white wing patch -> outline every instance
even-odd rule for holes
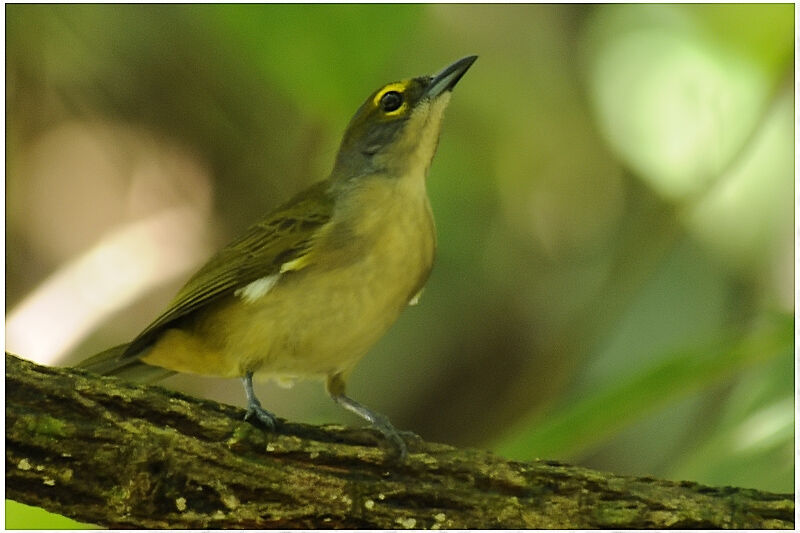
[[[264,277],[252,282],[245,286],[236,290],[233,295],[240,297],[247,303],[253,303],[257,301],[268,293],[276,283],[280,277],[280,274],[275,274]]]
[[[420,291],[415,294],[409,301],[408,304],[409,306],[413,306],[418,304],[421,296],[424,289],[420,289]]]

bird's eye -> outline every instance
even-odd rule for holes
[[[396,110],[402,106],[403,102],[403,98],[402,94],[396,91],[388,91],[381,97],[380,102],[381,107],[384,112],[391,112]]]

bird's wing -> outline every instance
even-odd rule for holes
[[[230,294],[256,280],[281,272],[284,264],[293,262],[292,270],[297,270],[309,264],[299,259],[307,255],[317,232],[330,219],[333,209],[333,201],[327,190],[327,183],[320,182],[279,207],[263,220],[252,226],[241,236],[222,249],[191,277],[175,297],[166,310],[136,337],[125,351],[123,357],[135,356],[155,340],[159,333],[176,320],[200,309],[219,297]]]

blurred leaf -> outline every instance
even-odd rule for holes
[[[751,372],[745,373],[726,398],[725,403],[721,405],[721,417],[702,442],[680,455],[677,462],[669,469],[669,477],[675,479],[690,479],[713,485],[731,485],[751,487],[780,492],[792,492],[794,487],[794,399],[792,391],[794,379],[794,359],[786,354]]]
[[[779,96],[746,148],[719,181],[688,213],[688,225],[696,235],[725,258],[750,267],[774,260],[775,251],[785,242],[788,246],[792,238],[791,226],[794,212],[793,192],[794,188],[794,91],[788,87]]]
[[[576,400],[543,419],[539,415],[521,424],[494,447],[497,452],[510,458],[523,459],[542,457],[565,460],[611,436],[622,428],[647,414],[681,399],[699,389],[721,383],[755,365],[785,355],[791,351],[793,336],[793,319],[786,318],[762,327],[735,345],[728,341],[719,342],[716,346],[688,349],[668,357],[648,369],[590,396]]]
[[[676,199],[699,193],[715,181],[738,153],[758,122],[777,82],[775,69],[763,67],[760,56],[739,54],[724,41],[719,39],[683,6],[617,5],[599,9],[587,32],[588,67],[590,92],[601,130],[614,150],[652,187],[668,198]],[[770,12],[768,8],[756,11],[735,11],[739,24],[760,25],[759,15]],[[779,50],[784,52],[791,47],[791,39],[787,39]],[[727,13],[727,5],[715,5],[717,13]]]
[[[5,528],[9,530],[16,529],[26,530],[33,529],[67,530],[100,529],[95,525],[81,523],[67,517],[52,513],[40,508],[22,504],[12,500],[5,500]]]

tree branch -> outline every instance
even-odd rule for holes
[[[794,525],[794,496],[736,488],[710,488],[693,483],[618,476],[548,461],[526,463],[506,461],[488,453],[419,441],[410,443],[410,455],[406,463],[396,464],[378,444],[382,438],[372,430],[284,423],[274,435],[244,420],[241,409],[189,397],[157,387],[137,385],[68,368],[42,367],[6,354],[6,496],[80,520],[110,527],[165,528],[616,528],[691,528],[792,529]]]

